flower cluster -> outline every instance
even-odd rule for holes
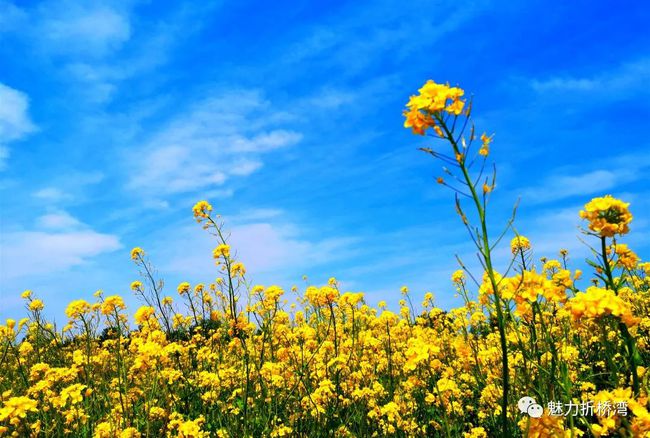
[[[593,286],[588,288],[585,292],[579,292],[569,301],[569,310],[575,319],[579,319],[583,317],[590,318],[597,318],[608,315],[612,315],[621,319],[626,325],[631,326],[637,325],[640,319],[633,315],[631,304],[610,290]]]
[[[363,293],[341,292],[335,277],[322,286],[308,285],[296,302],[290,305],[281,286],[251,286],[245,307],[241,308],[231,284],[240,284],[244,264],[232,260],[230,271],[209,285],[180,282],[176,292],[187,304],[187,315],[174,308],[172,298],[143,295],[146,289],[140,281],[131,289],[151,302],[136,309],[130,323],[122,297],[97,294],[98,302],[72,301],[65,310],[71,321],[83,321],[60,333],[54,332],[35,309],[31,320],[8,320],[0,328],[0,342],[12,349],[0,374],[0,434],[82,435],[92,427],[94,437],[184,436],[206,437],[318,435],[329,427],[339,436],[431,436],[450,430],[462,437],[483,437],[499,435],[500,351],[496,346],[497,333],[490,322],[494,317],[494,301],[480,298],[495,294],[489,275],[484,275],[478,300],[470,299],[465,271],[458,270],[451,275],[454,288],[468,298],[464,306],[447,311],[433,306],[433,294],[427,292],[421,312],[409,307],[409,287],[401,287],[400,312],[392,313],[383,302],[376,308],[367,304]],[[650,296],[634,292],[634,282],[620,276],[621,290],[592,286],[581,292],[574,284],[580,273],[570,272],[559,260],[546,260],[539,271],[529,265],[508,276],[495,275],[499,293],[511,312],[506,337],[517,394],[541,393],[547,400],[623,397],[632,409],[629,418],[597,417],[583,427],[546,413],[539,419],[520,415],[514,403],[507,416],[524,436],[579,436],[587,432],[602,436],[622,428],[634,437],[650,432],[646,386],[636,395],[620,369],[610,369],[602,359],[603,350],[625,351],[625,342],[614,333],[606,333],[606,342],[593,331],[610,321],[622,323],[640,337],[650,335],[650,318],[641,311],[650,307]],[[621,244],[612,247],[621,261],[620,272],[644,272],[650,269]],[[513,258],[532,248],[529,240],[519,235],[511,239]],[[609,387],[593,376],[592,366],[614,377]],[[229,245],[221,242],[218,257],[229,257]],[[650,345],[639,343],[642,358],[650,357]],[[30,292],[23,295],[30,305],[41,302]],[[564,372],[574,384],[565,388],[560,377]],[[102,334],[92,332],[100,325],[106,327]],[[344,412],[348,421],[339,422]],[[256,421],[270,416],[270,422]]]
[[[585,205],[584,210],[580,211],[580,217],[589,221],[589,229],[603,237],[612,237],[617,234],[622,235],[629,233],[629,223],[632,221],[633,217],[628,208],[630,204],[614,198],[610,195],[593,199]]]
[[[531,249],[531,244],[528,238],[524,236],[515,236],[511,241],[510,245],[512,254],[517,254],[521,252],[524,252]]]
[[[415,96],[411,96],[407,105],[408,111],[404,111],[405,120],[404,127],[411,128],[414,133],[424,135],[427,129],[433,128],[439,136],[443,136],[440,126],[436,122],[436,117],[443,112],[457,116],[461,114],[465,105],[465,101],[460,98],[465,94],[463,89],[456,87],[451,87],[447,84],[439,84],[429,80],[423,87],[419,89],[419,94]]]
[[[196,203],[193,208],[193,214],[198,223],[208,218],[212,209],[212,207],[207,201],[203,200]]]

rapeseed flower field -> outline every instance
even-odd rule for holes
[[[449,280],[465,304],[449,311],[435,307],[431,293],[420,303],[413,303],[405,286],[398,311],[390,311],[383,302],[371,307],[361,293],[345,292],[334,277],[324,284],[286,291],[277,286],[249,283],[244,260],[238,260],[216,206],[200,200],[191,213],[215,244],[213,256],[220,273],[212,284],[180,283],[173,297],[166,294],[145,249],[136,247],[129,253],[139,277],[129,288],[143,302],[139,309],[127,309],[121,296],[96,293],[94,299],[71,301],[66,308],[67,324],[60,328],[43,318],[45,303],[30,289],[22,294],[29,316],[20,320],[8,319],[0,327],[0,437],[249,437],[331,436],[335,437],[428,436],[476,438],[498,436],[557,437],[650,436],[649,390],[650,334],[650,262],[643,262],[623,241],[634,219],[628,203],[607,195],[589,200],[578,214],[584,221],[584,242],[592,248],[589,274],[571,267],[568,252],[558,247],[557,259],[533,259],[534,242],[517,233],[512,220],[496,231],[487,227],[489,200],[496,185],[496,169],[488,162],[494,135],[477,129],[472,120],[472,106],[463,89],[429,81],[407,101],[404,126],[418,135],[429,136],[431,145],[421,150],[445,166],[437,182],[453,193],[460,226],[466,227],[481,262],[483,272],[471,272],[462,259]],[[493,250],[510,242],[511,262],[502,273],[494,265]]]

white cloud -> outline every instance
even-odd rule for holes
[[[237,259],[245,263],[250,278],[254,282],[291,280],[296,281],[310,268],[344,258],[352,254],[351,247],[356,240],[348,237],[332,237],[315,240],[305,237],[293,223],[273,223],[265,221],[248,222],[244,216],[231,219],[240,222],[232,226],[232,221],[226,218],[227,230],[230,236],[229,242]],[[218,272],[212,257],[212,251],[216,245],[215,239],[195,224],[172,231],[167,230],[154,251],[156,255],[152,257],[167,261],[161,268],[161,272],[171,272],[198,280],[215,277]],[[277,210],[251,211],[248,218],[276,216]]]
[[[276,218],[282,215],[283,211],[279,209],[267,208],[256,208],[254,209],[246,210],[234,217],[233,220],[236,223],[244,223],[249,222],[262,221],[271,219]]]
[[[544,80],[534,79],[531,84],[534,90],[541,93],[581,92],[588,93],[593,96],[605,97],[615,99],[627,96],[631,92],[648,92],[645,85],[650,77],[650,57],[638,60],[620,65],[610,70],[588,77],[573,77],[569,76],[548,78]]]
[[[283,147],[289,144],[294,144],[300,141],[303,135],[295,132],[280,130],[277,130],[257,135],[251,138],[235,138],[230,146],[232,151],[237,152],[264,152]]]
[[[325,21],[307,28],[307,32],[280,54],[274,62],[283,62],[293,66],[308,63],[313,67],[317,65],[329,69],[335,68],[337,76],[350,76],[358,74],[382,57],[389,57],[394,61],[407,61],[409,56],[414,55],[425,46],[432,46],[454,32],[490,4],[484,1],[472,1],[466,7],[458,8],[456,2],[446,1],[436,1],[436,11],[445,20],[431,20],[429,16],[419,13],[428,3],[416,2],[403,3],[398,9],[390,2],[376,2],[371,9],[361,2],[352,2],[330,15]]]
[[[87,3],[72,1],[52,2],[40,8],[40,22],[41,42],[47,45],[48,51],[55,53],[100,57],[119,49],[131,37],[131,28],[128,15],[109,6],[96,3]]]
[[[90,230],[81,231],[62,231],[58,232],[28,231],[5,233],[0,236],[0,277],[4,280],[46,274],[66,270],[74,266],[80,265],[92,258],[103,253],[114,251],[121,248],[120,240],[114,235],[100,233]]]
[[[6,167],[6,163],[9,157],[10,153],[9,148],[5,146],[0,144],[0,170],[2,170]]]
[[[284,227],[262,222],[237,226],[232,229],[231,241],[239,256],[249,264],[252,272],[269,273],[281,268],[293,268],[300,266],[304,268],[328,262],[342,255],[336,253],[353,242],[352,238],[327,238],[316,241],[310,241],[300,237],[292,228],[287,226]]]
[[[75,266],[83,264],[98,255],[120,249],[122,245],[116,235],[97,232],[74,217],[64,210],[55,209],[35,219],[36,228],[27,230],[8,226],[4,229],[11,231],[0,233],[0,276],[1,280],[20,278],[51,273],[59,273]]]
[[[578,196],[586,196],[594,194],[606,194],[624,185],[645,179],[650,169],[650,153],[638,153],[631,155],[619,155],[606,160],[607,168],[584,171],[590,164],[582,163],[580,168],[568,167],[549,176],[538,185],[524,189],[521,196],[527,204],[538,204]],[[594,168],[604,163],[593,163]]]
[[[145,201],[144,201],[142,206],[147,209],[164,210],[169,209],[170,205],[168,201],[157,199],[150,199]]]
[[[34,192],[33,197],[51,202],[55,202],[69,198],[69,195],[65,193],[59,189],[54,187],[47,187]]]
[[[259,169],[263,166],[262,162],[258,160],[245,160],[233,163],[232,167],[230,169],[230,174],[238,176],[246,176],[251,174]]]
[[[543,209],[536,211],[534,215],[516,222],[517,231],[530,239],[536,258],[543,257],[557,258],[560,249],[568,249],[574,259],[580,260],[588,255],[588,249],[579,239],[587,236],[581,235],[579,226],[585,225],[579,216],[582,205],[572,205],[567,207]],[[500,249],[510,255],[507,239]]]
[[[198,196],[198,198],[207,200],[222,199],[231,198],[234,194],[234,189],[215,189],[213,190],[203,191],[201,196]],[[191,198],[190,202],[194,202],[195,198]]]
[[[20,140],[36,129],[28,114],[29,100],[26,94],[0,83],[0,171],[4,168],[9,155],[8,143]]]
[[[560,200],[566,198],[578,195],[588,195],[593,193],[607,191],[627,179],[624,175],[617,175],[613,172],[608,170],[596,170],[579,175],[554,175],[550,177],[538,187],[529,188],[524,191],[522,196],[526,203],[534,204]]]
[[[139,56],[137,61],[127,63],[105,62],[119,52],[131,38],[131,17],[133,2],[111,2],[103,0],[88,2],[82,2],[71,0],[47,0],[32,7],[28,6],[19,7],[0,1],[0,28],[16,39],[25,43],[29,51],[51,59],[58,68],[60,75],[66,79],[72,79],[75,84],[74,91],[95,103],[108,102],[116,88],[115,82],[142,63],[159,56],[155,49],[150,56]]]
[[[75,218],[68,213],[64,211],[56,211],[51,213],[46,214],[38,218],[37,223],[39,226],[47,229],[62,230],[77,228],[83,225],[80,221]]]
[[[348,105],[353,103],[357,97],[355,93],[351,91],[331,88],[323,88],[313,96],[305,99],[302,103],[308,108],[313,108],[333,110],[337,109],[345,105]]]
[[[33,131],[35,127],[30,119],[28,114],[29,100],[26,94],[0,83],[0,138],[7,142],[17,140],[23,137],[27,134]]]
[[[254,91],[238,91],[225,93],[214,92],[214,96],[196,103],[185,112],[172,119],[157,133],[140,147],[129,151],[127,162],[131,163],[129,188],[163,195],[209,189],[222,185],[232,176],[247,176],[261,168],[263,164],[261,157],[264,153],[296,144],[301,140],[302,134],[277,127],[284,116],[272,110],[269,102],[263,99],[259,93]]]
[[[69,171],[60,174],[49,180],[47,185],[32,192],[31,196],[40,201],[39,204],[43,204],[49,208],[54,207],[59,208],[62,204],[78,203],[83,201],[87,196],[88,187],[97,184],[104,180],[105,176],[102,172],[94,171]]]

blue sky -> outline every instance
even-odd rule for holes
[[[172,295],[179,281],[210,282],[217,275],[210,256],[215,242],[192,220],[191,207],[197,200],[208,199],[225,218],[234,244],[254,283],[292,286],[306,273],[314,284],[336,275],[345,290],[366,292],[369,300],[397,302],[401,285],[408,285],[417,299],[431,289],[443,308],[456,304],[448,277],[456,268],[455,253],[472,263],[474,251],[453,210],[453,195],[433,182],[441,166],[415,149],[429,143],[402,128],[403,103],[428,79],[460,85],[475,96],[474,113],[478,129],[496,133],[492,149],[499,171],[499,183],[490,208],[494,234],[520,195],[517,231],[532,238],[536,257],[554,256],[560,247],[569,248],[577,267],[588,252],[578,239],[578,211],[591,197],[611,193],[630,202],[635,219],[627,241],[642,257],[650,251],[650,145],[647,134],[650,111],[650,35],[642,30],[650,19],[650,6],[636,1],[614,9],[609,2],[577,1],[549,6],[547,2],[418,2],[148,2],[128,1],[63,1],[0,3],[0,273],[0,318],[22,316],[21,291],[29,288],[46,301],[46,309],[59,320],[69,299],[90,298],[95,290],[123,294],[134,307],[128,284],[139,276],[128,255],[132,246],[144,247]],[[504,264],[508,248],[500,248],[499,259]]]

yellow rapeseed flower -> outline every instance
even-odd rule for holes
[[[483,133],[480,138],[482,143],[481,142],[481,146],[479,150],[479,154],[484,157],[488,156],[489,152],[489,147],[492,141],[493,135],[489,136],[485,133]]]
[[[131,251],[130,256],[132,260],[138,260],[143,258],[145,253],[143,249],[139,247],[134,247]]]
[[[595,198],[585,205],[584,210],[580,211],[580,217],[589,221],[589,229],[603,237],[612,237],[617,234],[622,235],[629,232],[629,223],[632,221],[633,217],[629,210],[629,204],[615,198],[610,195],[605,195],[607,196]]]
[[[226,244],[219,244],[213,251],[213,258],[215,259],[219,259],[220,257],[227,258],[230,256],[230,246]]]
[[[28,307],[29,307],[30,310],[35,311],[39,311],[43,309],[44,308],[44,304],[42,300],[38,299],[34,299],[36,300],[31,301]]]
[[[19,396],[17,397],[12,397],[6,400],[2,408],[0,408],[0,422],[3,422],[8,419],[24,419],[29,412],[36,412],[37,410],[38,402],[37,401],[25,396]]]
[[[191,288],[191,286],[189,282],[183,282],[179,284],[177,288],[177,291],[179,295],[183,295],[189,292]]]
[[[91,305],[85,300],[81,299],[70,302],[65,311],[66,315],[71,319],[75,319],[79,318],[87,313],[91,311]]]
[[[150,318],[154,315],[155,311],[153,307],[149,306],[142,306],[134,313],[134,319],[137,324],[142,325],[149,321]]]
[[[578,292],[575,297],[571,298],[568,305],[571,313],[574,319],[578,320],[583,317],[592,318],[596,318],[607,315],[612,315],[620,318],[629,327],[636,325],[640,320],[633,315],[631,305],[618,296],[611,290],[591,286],[584,292]]]
[[[511,241],[510,245],[512,254],[517,254],[520,252],[524,252],[531,249],[531,244],[528,238],[524,236],[519,235],[514,237]]]
[[[101,310],[102,314],[107,315],[111,315],[117,311],[125,309],[126,307],[122,298],[119,295],[107,296],[101,305]]]
[[[414,134],[424,135],[427,129],[433,128],[440,137],[444,137],[444,133],[437,124],[434,116],[444,112],[456,116],[462,114],[465,103],[461,98],[464,94],[464,90],[457,87],[451,87],[447,84],[439,84],[429,79],[419,90],[420,95],[411,96],[406,106],[409,109],[403,113],[405,117],[404,127],[412,129]]]
[[[208,218],[212,210],[212,206],[205,200],[201,200],[194,205],[192,211],[193,209],[193,214],[198,223],[204,219]]]

